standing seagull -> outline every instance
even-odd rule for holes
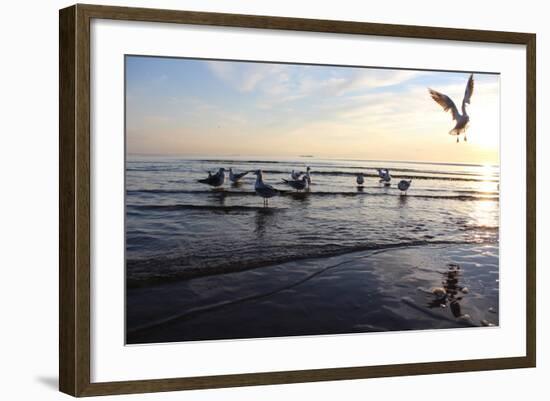
[[[225,170],[224,168],[220,168],[217,173],[213,175],[209,172],[209,176],[207,178],[203,179],[199,179],[198,182],[210,185],[216,187],[223,185],[225,178]]]
[[[306,170],[306,172],[305,176],[307,180],[308,185],[311,185],[311,178],[310,174],[311,168],[308,166]]]
[[[390,169],[377,169],[380,178],[379,182],[382,183],[384,183],[385,186],[389,186],[391,182],[391,176],[389,170]]]
[[[412,179],[408,180],[401,180],[398,184],[398,189],[406,194],[406,193],[409,188],[412,181]]]
[[[256,193],[263,198],[264,202],[264,207],[268,206],[268,199],[275,196],[279,194],[279,191],[271,186],[264,183],[263,181],[262,170],[257,170],[253,173],[257,176],[254,188]]]
[[[364,174],[362,173],[358,173],[356,179],[357,185],[362,187],[364,183]]]
[[[289,180],[283,179],[283,182],[286,184],[299,191],[308,188],[308,182],[307,177],[305,174],[301,179],[295,180]]]
[[[473,74],[471,74],[468,80],[466,87],[461,109],[462,109],[462,114],[460,114],[454,102],[446,95],[433,90],[429,88],[429,92],[433,100],[443,107],[444,111],[451,111],[453,120],[456,121],[455,127],[448,133],[451,135],[457,135],[457,144],[459,141],[459,135],[463,133],[464,135],[464,141],[467,141],[466,135],[466,131],[469,121],[469,117],[466,111],[466,104],[470,104],[471,97],[474,89],[474,85]]]
[[[250,172],[248,171],[241,173],[233,173],[233,169],[231,167],[229,170],[229,177],[231,182],[236,183],[242,178]]]
[[[292,170],[290,175],[293,180],[298,180],[302,174],[300,171],[298,171]]]

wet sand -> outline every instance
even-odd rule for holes
[[[332,334],[405,330],[442,329],[498,325],[499,321],[498,244],[458,244],[454,245],[430,245],[365,251],[330,257],[296,261],[246,271],[202,277],[148,287],[127,289],[127,344],[159,343],[164,342]]]

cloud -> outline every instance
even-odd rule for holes
[[[231,87],[243,93],[254,91],[260,84],[271,81],[279,82],[283,82],[289,78],[282,71],[282,66],[270,64],[254,63],[245,63],[218,61],[207,61],[206,64],[209,70],[220,80]]]
[[[339,96],[359,90],[376,89],[402,84],[420,75],[422,72],[412,71],[365,69],[361,69],[348,78],[342,79],[334,79],[325,83],[326,88],[329,93]]]
[[[402,84],[419,76],[422,73],[414,71],[403,71],[372,69],[356,69],[352,72],[348,69],[344,69],[340,70],[336,69],[333,76],[323,79],[319,79],[311,77],[307,77],[299,81],[296,91],[281,99],[281,101],[286,101],[300,99],[306,97],[331,96],[336,96],[340,97],[346,95],[359,91],[365,91],[384,88],[391,86]]]
[[[382,88],[402,84],[419,76],[422,72],[415,71],[372,69],[355,68],[355,69],[337,67],[330,69],[326,67],[259,63],[252,63],[213,61],[206,61],[206,66],[212,74],[226,85],[244,94],[253,92],[260,97],[256,106],[261,109],[269,109],[277,105],[310,97],[329,96],[343,96],[357,91]]]

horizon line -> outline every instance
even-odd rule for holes
[[[464,166],[477,166],[481,167],[485,166],[496,167],[500,167],[500,160],[498,163],[490,162],[483,163],[461,162],[426,161],[402,160],[380,159],[356,158],[334,157],[325,157],[313,155],[297,155],[293,156],[275,155],[240,155],[238,154],[222,155],[190,154],[179,154],[157,153],[131,153],[127,152],[125,156],[143,156],[166,157],[175,157],[194,158],[198,160],[202,158],[219,158],[222,160],[228,160],[225,158],[236,157],[253,157],[262,161],[261,158],[275,158],[279,157],[287,159],[321,159],[339,161],[352,161],[375,162],[411,163],[424,164],[430,164]]]

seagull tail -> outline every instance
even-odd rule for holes
[[[460,135],[461,131],[459,129],[455,128],[454,128],[447,133],[450,135],[451,135],[455,136]]]

